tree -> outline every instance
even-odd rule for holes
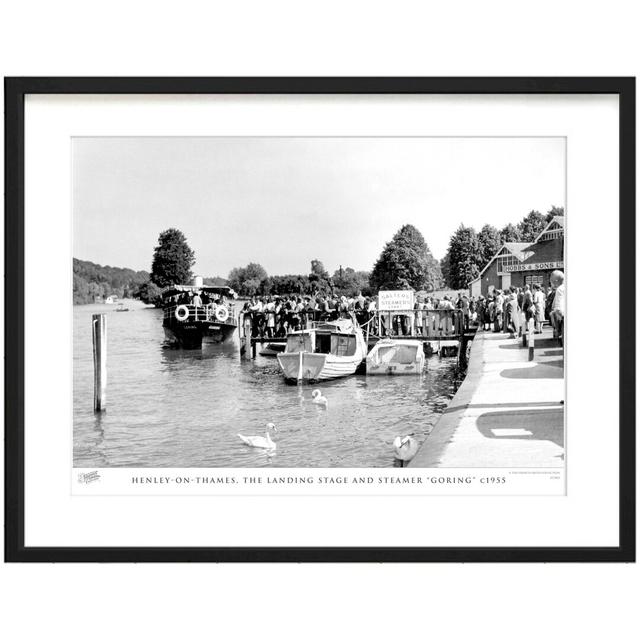
[[[335,271],[332,278],[335,287],[335,291],[337,295],[353,296],[357,295],[359,291],[365,295],[369,295],[369,272],[363,271],[356,271],[350,267],[346,267]]]
[[[267,283],[268,275],[265,269],[259,263],[250,263],[245,267],[238,267],[231,270],[228,277],[228,285],[241,295],[248,296],[253,296],[259,293],[265,293],[264,289]]]
[[[308,276],[304,275],[289,274],[285,275],[278,275],[269,277],[270,294],[283,296],[288,295],[303,295],[312,292]]]
[[[499,233],[500,237],[500,243],[501,245],[507,242],[518,242],[521,240],[520,233],[519,229],[514,225],[512,223],[508,223]]]
[[[244,271],[244,278],[242,290],[244,294],[253,296],[259,291],[262,281],[267,278],[267,272],[259,263],[249,263]]]
[[[159,287],[164,288],[176,284],[184,284],[189,282],[192,277],[191,269],[195,261],[194,252],[189,246],[183,233],[177,229],[172,228],[160,233],[158,244],[155,248],[152,262],[151,281]]]
[[[440,266],[442,278],[442,283],[440,284],[444,287],[449,287],[450,285],[451,272],[450,267],[450,255],[448,250],[444,257],[440,261]]]
[[[461,224],[453,235],[450,240],[448,252],[449,258],[449,286],[454,289],[463,289],[468,287],[469,282],[475,279],[479,274],[482,261],[478,237],[473,227],[466,227]]]
[[[140,286],[137,291],[137,297],[147,304],[153,304],[157,307],[162,306],[162,299],[161,295],[162,291],[159,287],[150,281]]]
[[[409,289],[432,291],[438,286],[441,279],[440,264],[432,255],[421,233],[413,225],[404,225],[385,246],[374,266],[370,276],[370,284],[372,291],[384,290]]]
[[[521,242],[534,242],[537,237],[543,230],[547,223],[545,217],[539,211],[531,210],[518,225],[518,229]]]
[[[478,234],[479,252],[480,252],[481,260],[478,265],[481,269],[485,267],[502,246],[500,233],[493,225],[485,224]]]
[[[312,290],[315,292],[325,293],[331,289],[333,285],[328,273],[323,264],[320,260],[314,259],[311,262],[311,272],[308,277]]]

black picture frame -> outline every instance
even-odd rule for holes
[[[625,77],[359,77],[233,77],[205,78],[183,77],[26,77],[5,79],[5,489],[5,561],[14,562],[635,562],[635,132],[635,78]],[[24,536],[25,499],[24,484],[24,256],[24,168],[25,136],[24,103],[26,94],[436,94],[615,94],[619,97],[620,227],[619,298],[620,303],[619,398],[619,545],[610,547],[240,547],[26,547]]]

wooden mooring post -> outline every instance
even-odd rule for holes
[[[528,357],[529,361],[533,361],[535,356],[535,322],[532,317],[528,322]]]
[[[250,318],[247,318],[244,313],[241,313],[239,317],[239,322],[238,324],[239,328],[240,352],[241,360],[251,358],[251,322]]]
[[[106,407],[107,366],[107,323],[105,314],[93,314],[92,321],[93,356],[94,364],[94,412],[104,411]]]

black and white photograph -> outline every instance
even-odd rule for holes
[[[565,470],[565,412],[566,182],[566,139],[560,136],[538,137],[79,137],[71,140],[73,264],[73,466],[78,469],[141,468],[458,468]]]

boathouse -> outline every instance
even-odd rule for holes
[[[470,294],[475,297],[492,295],[494,289],[505,289],[512,286],[521,287],[537,283],[545,287],[550,286],[550,274],[556,269],[564,270],[564,234],[565,220],[564,216],[554,216],[533,243],[510,242],[504,243],[502,247],[484,268],[476,279],[469,283]]]

